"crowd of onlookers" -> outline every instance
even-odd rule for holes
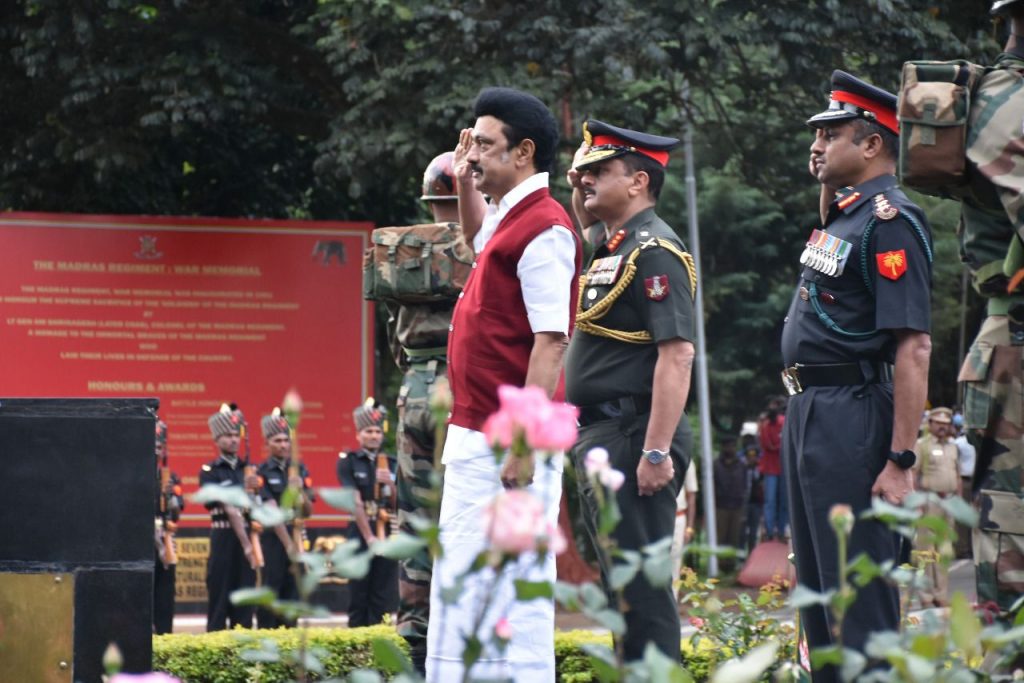
[[[786,404],[785,397],[771,397],[757,420],[744,423],[738,437],[727,434],[719,439],[717,456],[713,463],[716,545],[737,549],[739,558],[748,555],[761,542],[789,542],[789,521],[786,486],[780,454]],[[914,468],[915,489],[936,494],[941,497],[958,495],[969,501],[976,453],[963,431],[963,415],[958,411],[943,407],[935,407],[925,413],[916,450],[917,462]],[[693,538],[702,504],[698,502],[698,470],[701,463],[691,462],[677,501],[677,523],[672,553],[677,575],[682,565],[685,547]],[[923,591],[921,601],[924,606],[946,604],[948,578],[940,563],[931,560],[925,569],[933,589]],[[971,557],[970,529],[957,524],[957,539],[951,551],[956,558]],[[920,554],[940,550],[930,538],[919,534],[913,549]],[[724,555],[719,564],[726,572],[736,568],[736,561]],[[939,507],[933,504],[926,507],[925,514],[946,516]]]

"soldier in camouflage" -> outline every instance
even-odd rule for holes
[[[973,538],[979,604],[997,605],[1003,613],[1024,593],[1024,410],[1024,292],[1019,283],[1024,274],[1024,123],[1024,0],[996,0],[991,12],[1003,15],[1010,21],[1011,35],[1004,50],[977,86],[970,109],[967,148],[971,182],[968,195],[963,199],[960,230],[962,258],[970,270],[975,288],[987,301],[987,315],[959,374],[964,384],[964,421],[978,452],[973,488],[981,517]]]
[[[398,399],[397,472],[398,518],[401,531],[412,534],[417,533],[410,523],[413,517],[436,519],[440,487],[433,479],[440,466],[436,459],[438,426],[429,406],[429,399],[434,387],[447,382],[446,371],[447,340],[454,300],[448,302],[400,305],[392,307],[390,325],[392,348],[398,365],[406,371]],[[429,612],[432,561],[428,549],[423,549],[414,556],[400,562],[399,583],[398,632],[409,643],[412,660],[418,672],[425,672],[426,640]],[[453,168],[454,153],[447,152],[436,157],[425,170],[421,199],[429,206],[436,223],[458,222],[458,196]]]

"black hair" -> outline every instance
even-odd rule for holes
[[[853,144],[858,144],[871,135],[878,134],[881,138],[884,150],[889,157],[894,162],[898,160],[899,156],[900,145],[898,135],[876,122],[867,120],[862,118],[852,119],[851,124],[854,126],[855,130],[852,140]]]
[[[665,175],[664,167],[657,161],[645,155],[633,152],[629,152],[620,157],[631,175],[639,171],[645,172],[649,178],[648,192],[654,200],[658,199],[664,183]]]
[[[525,139],[533,140],[535,146],[534,165],[537,172],[551,172],[559,140],[558,130],[556,120],[548,108],[535,96],[511,88],[499,87],[489,87],[481,90],[474,104],[474,113],[475,117],[492,116],[503,123],[502,131],[508,141],[509,150]]]

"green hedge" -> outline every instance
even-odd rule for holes
[[[298,651],[301,631],[296,629],[248,630],[240,629],[200,634],[177,634],[153,636],[153,669],[176,676],[186,683],[279,683],[293,679],[293,665],[286,662],[246,661],[244,652],[258,650],[276,646],[283,660]],[[321,680],[345,675],[357,669],[378,669],[373,652],[373,640],[385,640],[407,652],[407,645],[391,626],[381,626],[345,629],[331,628],[306,628],[307,648],[316,653],[324,668],[322,675],[310,675],[311,680]]]
[[[241,629],[204,634],[174,634],[154,637],[154,670],[166,672],[188,683],[281,683],[292,680],[293,666],[282,662],[248,661],[242,653],[259,649],[261,642],[279,650],[282,660],[298,649],[300,633],[297,629],[283,629],[254,631]],[[316,652],[324,667],[322,675],[311,675],[311,681],[344,676],[357,669],[382,669],[375,661],[373,641],[384,641],[406,652],[406,642],[397,635],[393,627],[383,625],[364,628],[307,628],[307,647]],[[610,634],[584,630],[555,632],[556,667],[559,683],[597,683],[599,679],[581,647],[586,644],[612,645]],[[725,659],[722,652],[710,652],[710,647],[694,649],[684,640],[682,653],[684,664],[698,682],[707,679],[713,658]]]

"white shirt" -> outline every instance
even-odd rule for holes
[[[953,440],[959,451],[959,472],[961,477],[971,477],[974,475],[976,456],[976,450],[968,441],[966,435],[962,435]]]
[[[571,284],[576,275],[574,234],[567,226],[553,225],[535,237],[526,247],[517,265],[517,274],[532,332],[559,332],[568,335]],[[498,226],[512,208],[528,195],[540,189],[548,187],[548,173],[542,172],[529,177],[511,190],[497,203],[489,202],[479,231],[473,241],[474,250],[480,255],[495,233]]]
[[[688,506],[687,493],[696,493],[698,490],[698,483],[693,459],[691,459],[688,465],[684,478],[684,482],[677,497],[677,512],[685,512]]]

